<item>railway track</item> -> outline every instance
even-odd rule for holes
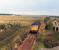
[[[23,41],[22,45],[18,46],[17,50],[32,50],[32,47],[33,45],[36,41],[36,39],[34,35],[30,34],[31,35],[28,35],[26,39]]]

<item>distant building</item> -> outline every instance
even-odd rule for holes
[[[55,32],[59,32],[59,20],[54,19],[52,23],[53,23],[53,29]]]

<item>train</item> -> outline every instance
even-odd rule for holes
[[[31,25],[30,33],[33,34],[37,34],[40,27],[41,23],[36,21],[37,22],[33,22]]]

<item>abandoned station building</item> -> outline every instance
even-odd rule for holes
[[[53,31],[58,32],[59,32],[59,20],[56,20],[56,19],[52,22],[53,24]]]

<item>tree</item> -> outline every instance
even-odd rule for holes
[[[44,22],[47,22],[50,18],[51,17],[46,17],[44,20]]]
[[[51,30],[52,26],[52,23],[48,22],[50,23],[46,24],[45,29],[47,30]]]

